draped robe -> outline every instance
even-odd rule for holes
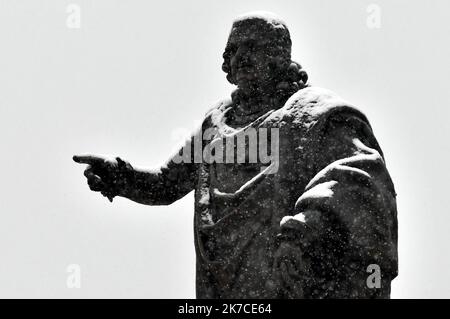
[[[254,128],[278,128],[278,146],[279,154],[275,171],[268,171],[272,166],[260,163],[208,163],[203,160],[199,163],[194,160],[194,137],[186,144],[192,150],[191,161],[178,162],[172,159],[151,177],[152,182],[141,187],[147,187],[153,204],[169,204],[195,189],[195,208],[194,223],[196,258],[196,289],[198,298],[389,298],[391,282],[397,275],[397,213],[394,187],[386,167],[383,154],[365,115],[332,92],[321,88],[309,87],[296,92],[280,109],[270,111],[247,126]],[[211,143],[246,130],[227,126],[226,115],[232,105],[231,100],[223,100],[206,115],[200,134],[212,128],[214,133],[209,140],[202,140],[202,151]],[[380,280],[378,287],[369,286],[368,281],[373,265],[379,270]]]

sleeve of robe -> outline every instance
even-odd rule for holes
[[[178,152],[169,159],[166,164],[155,170],[134,169],[132,172],[132,181],[133,185],[131,188],[133,193],[126,197],[143,204],[150,205],[168,205],[183,197],[194,189],[196,181],[196,171],[199,166],[195,163],[193,154],[194,148],[195,136],[192,136]]]
[[[211,113],[221,107],[228,100],[221,101],[208,111],[202,124],[191,136],[179,150],[166,163],[156,170],[143,170],[135,169],[133,173],[133,187],[129,188],[133,190],[131,195],[127,197],[142,204],[149,205],[168,205],[183,197],[193,190],[198,181],[198,174],[199,165],[202,161],[202,151],[206,142],[202,139],[204,131],[211,126]]]
[[[359,298],[378,297],[389,297],[391,280],[397,276],[397,213],[394,187],[386,167],[382,152],[365,117],[355,112],[341,111],[330,115],[317,124],[314,132],[319,138],[311,158],[314,163],[316,173],[300,195],[296,203],[293,215],[285,217],[281,223],[282,234],[290,234],[285,238],[295,238],[296,243],[301,247],[303,262],[307,265],[303,283],[305,294],[314,297]],[[377,269],[382,277],[379,283],[374,276],[370,277]]]

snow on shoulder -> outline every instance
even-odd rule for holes
[[[307,128],[312,127],[319,119],[323,115],[332,109],[345,107],[356,111],[362,114],[355,106],[344,100],[335,93],[329,90],[317,87],[307,87],[293,94],[286,102],[284,106],[271,114],[267,119],[267,121],[277,121],[284,124],[285,119],[291,119],[292,123],[299,124]]]
[[[270,12],[264,11],[255,11],[247,13],[238,16],[238,17],[234,19],[234,23],[250,19],[260,19],[265,21],[269,24],[271,25],[275,28],[281,28],[288,29],[287,25],[284,20],[283,20],[275,14]]]

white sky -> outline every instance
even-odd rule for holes
[[[366,27],[368,1],[298,1],[123,1],[101,0],[66,1],[0,0],[0,121],[2,181],[0,185],[0,297],[103,297],[194,298],[193,194],[167,207],[142,206],[124,199],[116,199],[112,205],[100,195],[89,191],[82,174],[83,167],[72,162],[71,155],[85,152],[119,155],[140,166],[152,166],[162,163],[172,152],[175,132],[193,129],[213,102],[228,95],[232,89],[221,70],[222,54],[233,17],[248,11],[263,10],[275,12],[288,23],[293,41],[293,58],[306,68],[312,84],[333,90],[363,110],[369,118],[383,150],[398,194],[400,275],[393,283],[393,298],[450,297],[449,212],[449,171],[446,167],[450,153],[448,140],[450,48],[449,1],[376,1],[382,10],[380,30]],[[81,6],[81,29],[68,29],[66,7],[71,2]],[[68,264],[78,264],[81,268],[81,289],[67,289]]]

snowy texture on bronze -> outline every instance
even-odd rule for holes
[[[201,127],[183,149],[158,170],[150,171],[134,168],[120,158],[109,160],[93,156],[76,157],[75,161],[91,164],[85,174],[92,190],[99,191],[111,200],[115,196],[123,196],[146,205],[168,205],[195,189],[195,216],[194,225],[197,260],[197,298],[389,298],[391,281],[397,276],[397,213],[394,187],[386,167],[383,154],[365,115],[355,107],[330,91],[309,85],[307,74],[298,63],[291,61],[291,40],[286,23],[272,14],[258,12],[240,16],[234,21],[225,50],[222,68],[227,74],[227,79],[238,87],[231,97],[219,102],[206,115]],[[251,161],[248,148],[243,154],[232,154],[233,161],[210,160],[227,157],[227,141],[234,141],[249,132],[267,133],[272,162]],[[381,272],[381,284],[374,289],[367,284],[368,265],[377,265]],[[251,142],[244,138],[246,148]],[[235,143],[232,150],[239,151]],[[235,161],[239,157],[245,161]]]

